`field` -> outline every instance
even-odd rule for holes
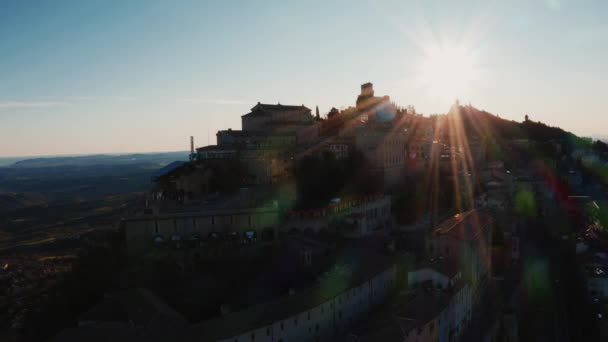
[[[109,229],[116,228],[120,218],[129,214],[132,207],[142,200],[145,192],[149,189],[151,176],[165,165],[175,160],[184,160],[188,155],[184,152],[167,153],[40,158],[21,160],[0,168],[0,254],[17,249],[35,249],[52,244],[62,239],[71,239],[95,229]]]

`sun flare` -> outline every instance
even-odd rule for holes
[[[422,84],[428,91],[431,96],[446,100],[451,100],[466,95],[470,89],[471,83],[477,79],[478,75],[478,70],[476,66],[476,58],[472,52],[463,47],[455,46],[445,45],[443,46],[437,46],[428,50],[424,60],[421,64],[419,72],[419,77]]]

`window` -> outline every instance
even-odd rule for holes
[[[281,331],[285,330],[284,329],[284,323],[282,322],[281,321],[280,326]]]
[[[251,336],[251,341],[254,341],[255,339],[255,333],[252,333]]]
[[[311,315],[309,311],[307,314],[307,320],[310,320],[311,319]]]
[[[270,336],[270,328],[267,328],[266,333],[267,336]]]
[[[294,320],[294,325],[297,326],[298,325],[298,321],[296,317]]]

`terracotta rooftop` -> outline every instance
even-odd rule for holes
[[[487,227],[491,222],[492,218],[485,212],[480,212],[476,210],[470,210],[470,211],[459,213],[439,224],[434,230],[434,235],[437,236],[445,235],[462,240],[472,241],[478,239],[483,234]]]

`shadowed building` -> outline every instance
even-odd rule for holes
[[[319,134],[319,125],[315,123],[315,119],[310,109],[304,106],[284,105],[263,104],[259,102],[252,108],[250,113],[246,114],[241,117],[242,123],[242,128],[244,132],[262,132],[267,134],[292,133],[296,135],[298,145],[304,145],[315,142],[318,138]]]
[[[482,212],[475,210],[471,210],[456,215],[442,222],[433,230],[429,245],[429,253],[432,258],[437,259],[445,259],[459,263],[463,272],[463,276],[466,281],[471,283],[475,295],[491,273],[491,255],[493,220],[487,212]]]
[[[251,191],[244,189],[232,196],[220,196],[206,198],[203,202],[172,206],[170,202],[165,201],[161,198],[151,203],[148,212],[142,215],[123,220],[122,224],[125,232],[127,247],[131,255],[136,255],[156,247],[191,248],[204,248],[210,244],[229,243],[236,245],[246,244],[251,245],[265,241],[273,241],[278,237],[279,214],[278,205],[273,200],[269,199],[263,191]]]

